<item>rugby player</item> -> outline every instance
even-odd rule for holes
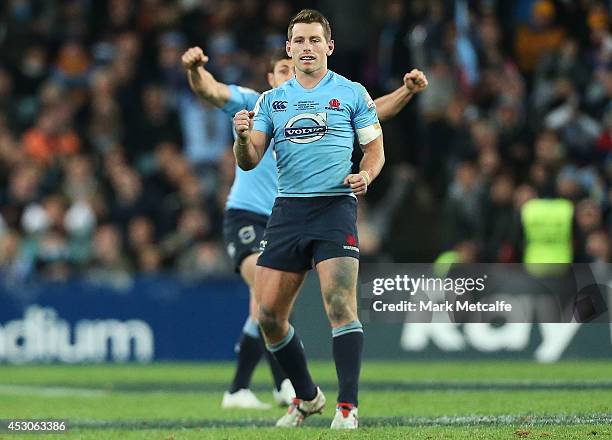
[[[257,318],[264,335],[268,350],[273,353],[295,388],[296,396],[286,414],[277,422],[277,426],[296,427],[301,425],[305,417],[322,411],[326,398],[310,377],[301,340],[288,320],[293,304],[307,271],[314,265],[319,275],[325,308],[332,328],[333,350],[339,385],[339,393],[332,428],[356,428],[358,424],[357,396],[363,337],[362,327],[357,317],[356,288],[359,254],[356,223],[356,196],[364,194],[384,165],[382,133],[374,102],[363,87],[329,70],[326,61],[334,49],[329,22],[319,11],[303,10],[294,17],[289,24],[286,48],[294,63],[296,75],[284,84],[261,95],[253,111],[242,110],[234,116],[234,126],[237,135],[234,150],[238,166],[246,171],[255,169],[269,153],[272,139],[277,159],[279,192],[261,242],[262,252],[257,261],[254,290],[259,307]],[[424,87],[428,84],[422,72],[412,71],[405,79],[405,86],[389,102],[407,102],[404,96]],[[351,153],[356,135],[364,152],[359,173],[351,174]]]
[[[257,308],[252,291],[256,261],[259,254],[259,245],[278,190],[276,168],[271,145],[256,169],[247,173],[236,166],[236,176],[227,201],[224,219],[224,240],[234,264],[251,290],[250,313],[244,325],[238,348],[237,368],[230,388],[224,395],[222,403],[223,408],[266,408],[270,406],[259,400],[249,388],[252,374],[264,351],[267,355],[275,382],[274,399],[279,404],[290,405],[295,394],[291,385],[273,357],[265,348],[261,340],[257,323]],[[205,68],[208,58],[200,47],[192,47],[185,52],[182,58],[183,65],[186,70],[191,88],[200,98],[221,109],[232,116],[238,111],[243,109],[252,110],[260,94],[252,90],[234,85],[227,85],[217,81]],[[407,104],[412,96],[426,87],[427,81],[422,72],[415,69],[404,75],[404,84],[394,91],[377,99],[376,103],[380,121],[391,118]],[[267,79],[272,88],[281,85],[294,75],[293,62],[284,48],[274,52],[271,57]]]
[[[266,354],[272,373],[275,384],[273,395],[275,401],[281,405],[289,405],[295,395],[293,388],[272,354],[265,349],[257,322],[257,307],[252,290],[256,261],[259,254],[260,242],[277,193],[277,172],[272,147],[264,156],[257,170],[252,172],[246,172],[237,167],[234,181],[227,200],[224,215],[223,232],[225,244],[237,272],[239,272],[251,291],[250,300],[250,313],[244,324],[237,350],[237,366],[232,383],[228,391],[223,394],[222,408],[242,408],[265,409],[270,408],[269,404],[261,402],[249,388],[253,372],[262,355]],[[260,94],[251,89],[219,82],[205,68],[208,58],[199,46],[188,49],[183,55],[182,62],[187,74],[190,86],[198,97],[219,108],[231,117],[240,110],[253,108]],[[279,49],[272,54],[266,79],[271,87],[278,87],[294,75],[293,62],[284,49]]]

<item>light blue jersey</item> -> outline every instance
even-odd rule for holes
[[[288,197],[304,197],[346,195],[353,195],[351,189],[342,183],[351,170],[351,160],[356,130],[379,123],[374,103],[363,86],[331,71],[329,71],[314,89],[306,89],[299,84],[295,77],[279,87],[263,93],[255,107],[254,130],[266,133],[274,142],[278,171],[279,196]]]
[[[278,178],[272,145],[270,145],[263,158],[254,170],[244,171],[236,166],[235,178],[226,203],[226,209],[241,209],[264,215],[270,216],[278,188]],[[256,91],[230,84],[231,97],[221,110],[232,117],[240,110],[253,110],[260,95]]]

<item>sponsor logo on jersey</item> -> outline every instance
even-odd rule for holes
[[[374,101],[372,99],[367,91],[364,91],[364,98],[366,102],[368,109],[371,109],[376,107],[376,105]]]
[[[287,108],[288,101],[277,100],[272,102],[272,108],[274,112],[283,111],[285,111]]]
[[[302,144],[314,142],[320,140],[327,133],[327,113],[303,113],[290,118],[284,129],[284,134],[287,139],[294,143]]]

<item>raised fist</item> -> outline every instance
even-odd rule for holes
[[[427,87],[428,83],[427,79],[424,73],[418,69],[414,69],[410,72],[405,74],[403,80],[404,84],[408,91],[414,94],[418,93],[422,91]]]
[[[182,61],[183,67],[187,70],[191,69],[195,69],[200,66],[204,66],[208,61],[208,57],[206,56],[201,48],[196,46],[188,49],[182,56]]]

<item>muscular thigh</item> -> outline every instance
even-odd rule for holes
[[[259,257],[259,253],[253,253],[242,260],[240,267],[240,273],[242,277],[249,287],[252,289],[254,285],[254,281],[256,265],[258,257]]]
[[[322,293],[326,311],[333,327],[343,325],[349,322],[357,319],[357,304],[356,293],[358,269],[359,264],[358,260],[352,257],[341,257],[324,260],[318,263],[316,267],[319,276]]]
[[[288,317],[293,304],[305,277],[305,272],[288,272],[257,265],[255,273],[255,290],[256,300],[262,309],[273,312],[279,318],[284,319]]]

